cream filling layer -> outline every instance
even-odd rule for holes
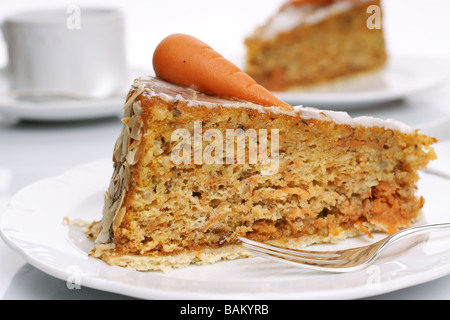
[[[135,80],[133,87],[138,88],[145,88],[142,93],[151,96],[158,96],[167,101],[183,100],[190,106],[198,106],[200,105],[213,108],[218,106],[240,108],[250,108],[262,112],[269,112],[279,114],[285,114],[293,116],[300,116],[303,120],[314,119],[325,121],[331,121],[336,123],[349,125],[352,127],[358,126],[371,127],[382,127],[386,129],[397,130],[403,133],[410,134],[415,132],[416,130],[405,123],[392,119],[385,120],[378,118],[368,116],[364,116],[352,118],[348,113],[339,111],[325,110],[309,107],[305,107],[301,105],[295,106],[293,111],[283,111],[276,107],[266,107],[248,102],[244,101],[237,101],[224,99],[211,96],[200,93],[188,88],[184,88],[161,80],[156,78],[147,76]]]

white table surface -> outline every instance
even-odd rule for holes
[[[122,125],[118,117],[78,121],[48,122],[35,122],[4,118],[0,114],[0,212],[5,209],[11,196],[28,184],[47,177],[57,175],[75,166],[98,159],[111,157],[114,144]],[[212,1],[189,1],[189,7],[178,1],[164,1],[147,1],[144,9],[140,8],[137,1],[128,1],[126,7],[117,1],[117,6],[122,7],[128,21],[128,44],[130,64],[150,68],[153,49],[159,40],[167,34],[182,31],[201,37],[227,56],[242,51],[241,43],[243,36],[265,17],[281,1],[267,1],[267,6],[256,6],[260,12],[249,19],[247,12],[254,12],[255,4],[262,1],[249,0],[244,4],[240,1],[224,1],[217,10],[212,7]],[[390,0],[386,5],[386,30],[389,49],[396,52],[412,52],[431,59],[450,60],[450,45],[448,39],[450,24],[447,18],[450,8],[448,0],[414,1]],[[431,167],[450,173],[450,81],[440,87],[424,93],[413,95],[405,99],[367,108],[361,108],[350,111],[351,116],[371,115],[383,118],[394,118],[405,122],[441,139],[436,148],[440,158]],[[95,290],[85,287],[80,290],[68,290],[64,281],[53,278],[28,264],[0,240],[0,299],[127,299],[127,297]],[[450,299],[450,275],[424,284],[377,296],[370,299]],[[29,7],[31,2],[22,0],[9,4],[0,14],[0,22],[7,13]],[[174,14],[186,15],[187,10],[191,10],[190,19],[173,19]],[[0,63],[6,63],[5,48],[0,46]],[[42,5],[54,5],[61,2],[46,0]],[[176,3],[177,10],[170,10],[167,3]],[[153,19],[146,18],[145,12],[151,12]],[[81,7],[89,1],[77,1]],[[443,63],[443,68],[449,68],[450,64]],[[198,8],[206,8],[200,15]],[[100,1],[99,5],[113,2]],[[422,9],[426,2],[427,10]],[[208,9],[211,14],[204,14]],[[224,36],[217,37],[218,32]]]

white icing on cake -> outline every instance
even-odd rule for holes
[[[320,4],[309,4],[293,6],[293,5],[283,7],[273,16],[269,20],[266,26],[258,30],[259,37],[266,39],[272,38],[278,34],[292,29],[301,25],[310,25],[318,23],[333,15],[341,13],[363,3],[370,1],[371,0],[343,0],[341,1],[337,1],[326,5]]]
[[[192,89],[178,86],[150,76],[147,76],[136,79],[132,86],[140,92],[150,97],[157,96],[167,101],[173,102],[177,100],[186,102],[190,106],[196,106],[200,105],[213,108],[218,106],[240,108],[248,108],[256,110],[259,112],[268,112],[278,114],[285,114],[293,116],[299,116],[304,120],[315,119],[325,121],[331,121],[337,124],[345,124],[353,127],[357,126],[370,127],[382,127],[386,129],[397,130],[403,133],[413,133],[417,131],[405,123],[392,119],[385,120],[367,116],[352,118],[349,113],[329,110],[323,110],[311,107],[295,106],[293,111],[283,111],[276,107],[267,107],[241,100],[224,99],[198,92]]]

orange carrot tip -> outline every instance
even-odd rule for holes
[[[287,111],[293,110],[292,106],[279,99],[232,63],[217,52],[208,45],[200,40],[192,36],[184,34],[172,34],[163,39],[155,49],[153,57],[153,65],[156,76],[166,81],[182,86],[189,87],[202,92],[224,97],[235,98],[244,100],[265,106],[274,106]]]

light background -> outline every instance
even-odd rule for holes
[[[245,37],[251,33],[254,28],[264,22],[270,14],[280,6],[283,0],[229,0],[225,1],[209,0],[150,0],[146,1],[140,0],[99,0],[95,1],[81,0],[77,1],[43,0],[38,1],[22,0],[9,1],[1,0],[0,21],[6,16],[18,11],[37,8],[56,7],[66,8],[70,5],[78,5],[81,10],[81,20],[83,8],[94,6],[103,6],[119,8],[124,12],[126,23],[126,37],[129,66],[152,69],[151,60],[154,49],[158,42],[168,34],[178,32],[188,33],[201,39],[231,60],[244,54],[243,42]],[[405,53],[441,59],[446,58],[450,59],[450,43],[449,39],[450,27],[450,0],[383,0],[384,18],[383,28],[385,32],[387,44],[390,53]],[[7,60],[5,44],[0,40],[0,66],[4,66]]]
[[[282,0],[172,0],[82,1],[40,0],[38,6],[37,1],[25,0],[0,0],[0,22],[8,15],[21,10],[56,6],[66,8],[70,5],[78,5],[82,9],[91,6],[112,6],[122,9],[125,15],[128,60],[130,65],[151,69],[151,60],[154,48],[161,39],[170,33],[181,32],[192,34],[203,40],[230,59],[243,54],[243,40],[255,27],[263,22],[281,4]],[[78,124],[66,123],[50,125],[42,124],[0,123],[0,212],[10,196],[24,186],[43,178],[54,175],[98,156],[110,156],[114,141],[121,128],[114,120],[89,122]],[[384,29],[390,54],[411,54],[438,60],[450,60],[450,0],[384,0]],[[34,299],[38,297],[44,299],[76,299],[78,293],[64,291],[64,282],[49,276],[27,264],[0,240],[0,299]],[[423,285],[382,296],[383,298],[430,299],[450,299],[450,275]],[[416,115],[418,109],[424,108],[423,117],[428,110],[430,94],[422,98],[418,97],[394,106],[390,105],[379,110],[371,109],[367,111],[377,115],[387,111],[394,113],[393,117],[401,116],[411,109]],[[449,89],[448,85],[436,94],[432,93],[431,107],[445,114],[440,105],[448,106]],[[80,298],[116,298],[116,296],[86,288],[80,294]],[[0,69],[7,64],[5,45],[0,35]],[[53,155],[56,151],[61,150],[61,154]],[[66,142],[71,141],[70,147]]]

